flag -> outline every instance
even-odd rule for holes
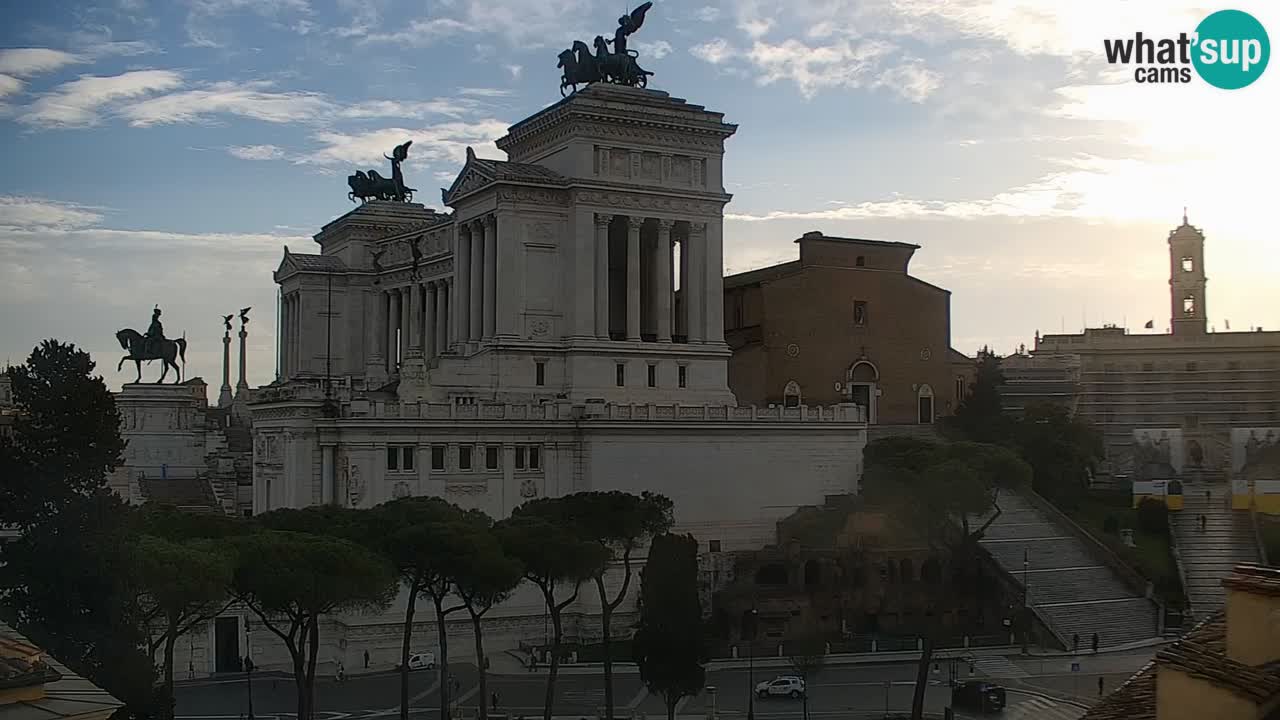
[[[1150,320],[1143,326],[1147,329],[1153,329],[1154,327],[1154,320]]]
[[[1225,320],[1224,321],[1226,330],[1230,330],[1230,324],[1229,319]]]

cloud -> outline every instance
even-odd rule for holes
[[[190,9],[185,24],[189,47],[219,48],[226,47],[233,36],[222,28],[219,22],[224,16],[250,11],[262,18],[278,18],[282,15],[310,15],[312,11],[308,0],[190,0],[189,5]]]
[[[410,162],[442,162],[457,165],[465,161],[465,149],[471,145],[480,155],[492,154],[491,148],[494,141],[506,134],[509,123],[494,119],[485,119],[472,122],[449,122],[417,129],[391,128],[351,134],[334,131],[322,131],[313,135],[313,139],[321,145],[320,149],[311,153],[298,162],[319,165],[360,165],[385,163],[384,154],[389,148],[409,140],[415,142],[410,150]]]
[[[694,57],[712,64],[720,64],[735,56],[737,52],[725,38],[715,38],[707,42],[691,47],[689,51]]]
[[[458,20],[450,18],[434,18],[429,20],[415,19],[402,29],[388,33],[368,33],[361,36],[361,43],[391,44],[399,46],[420,48],[429,46],[442,39],[469,32],[478,32],[478,30]]]
[[[492,88],[466,87],[458,89],[458,93],[463,96],[488,98],[508,97],[514,95],[513,91],[508,89]]]
[[[269,92],[264,89],[271,84],[264,82],[237,83],[228,81],[214,83],[204,88],[167,94],[124,106],[118,111],[131,125],[142,127],[154,125],[196,122],[210,115],[227,114],[273,123],[307,122],[329,112],[333,106],[322,94],[307,92]]]
[[[870,40],[857,43],[845,39],[826,46],[809,46],[795,39],[788,39],[779,43],[756,42],[745,56],[758,70],[757,83],[768,84],[784,79],[794,82],[804,97],[813,97],[820,89],[841,87],[858,88],[868,84],[882,60],[896,48],[885,41]]]
[[[80,63],[84,61],[80,56],[63,51],[45,48],[14,48],[0,50],[0,74],[22,77],[27,77],[57,70],[68,65]]]
[[[504,69],[511,75],[512,80],[517,80],[520,78],[523,71],[523,66],[516,64],[504,65]]]
[[[872,86],[878,88],[888,88],[911,102],[922,103],[941,86],[941,76],[924,66],[923,61],[911,60],[903,64],[887,69],[876,78]]]
[[[671,44],[665,40],[656,40],[658,41],[646,42],[640,41],[631,43],[642,56],[652,58],[656,60],[668,56],[673,50]]]
[[[84,227],[100,221],[103,217],[99,209],[75,204],[21,196],[0,196],[0,227],[25,230],[40,229],[66,229]]]
[[[0,74],[0,99],[3,99],[6,95],[19,93],[25,84],[19,79],[6,75]]]
[[[110,102],[133,98],[178,87],[183,82],[178,72],[163,70],[141,70],[110,76],[82,75],[79,79],[65,83],[38,98],[18,119],[25,124],[43,127],[82,127],[94,125],[100,121],[99,110]]]
[[[389,118],[401,118],[422,119],[434,115],[461,116],[473,111],[476,106],[476,102],[465,99],[454,99],[438,98],[430,101],[416,101],[376,100],[357,103],[335,110],[335,116],[348,119]]]
[[[227,152],[235,157],[246,160],[272,160],[284,157],[284,150],[274,145],[264,144],[262,145],[234,146],[227,148]]]
[[[709,6],[705,6],[693,12],[695,19],[704,22],[713,22],[720,17],[721,12],[718,7]]]

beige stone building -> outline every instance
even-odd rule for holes
[[[797,240],[799,260],[725,277],[725,338],[733,352],[729,365],[729,384],[740,404],[792,406],[854,402],[866,409],[872,425],[927,424],[956,410],[974,370],[972,360],[951,348],[950,292],[909,275],[909,262],[919,246],[905,243],[832,237],[811,231]]]
[[[1231,468],[1232,428],[1264,429],[1280,427],[1280,332],[1248,331],[1211,332],[1207,322],[1204,234],[1185,220],[1169,234],[1171,329],[1169,334],[1133,334],[1117,326],[1084,329],[1084,333],[1037,336],[1032,356],[1048,364],[1050,358],[1075,358],[1062,364],[1064,377],[1074,375],[1078,382],[1075,402],[1077,413],[1096,424],[1103,433],[1114,473],[1132,472],[1135,431],[1159,431],[1181,440],[1177,455],[1168,460],[1187,479],[1221,480]]]

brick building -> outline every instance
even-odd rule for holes
[[[872,425],[926,424],[955,410],[973,373],[973,361],[950,347],[950,292],[909,275],[909,262],[919,246],[905,243],[831,237],[815,231],[798,238],[799,260],[725,277],[725,337],[733,353],[729,366],[729,383],[740,404],[771,405],[827,404],[852,401],[866,408]]]

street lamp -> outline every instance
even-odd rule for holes
[[[254,668],[254,664],[252,660],[251,643],[251,634],[252,632],[249,620],[246,618],[245,626],[246,650],[245,664],[248,707],[248,720],[254,720],[254,714],[252,698],[252,672]]]
[[[1027,652],[1029,626],[1030,626],[1028,609],[1029,595],[1028,577],[1029,559],[1029,550],[1024,547],[1023,573],[1023,606],[1021,615],[1022,647],[1022,652],[1025,656]]]
[[[754,651],[753,644],[756,636],[758,624],[758,610],[753,607],[750,612],[751,622],[751,638],[748,642],[749,664],[749,690],[747,720],[754,720],[754,699],[756,694],[754,680]]]

